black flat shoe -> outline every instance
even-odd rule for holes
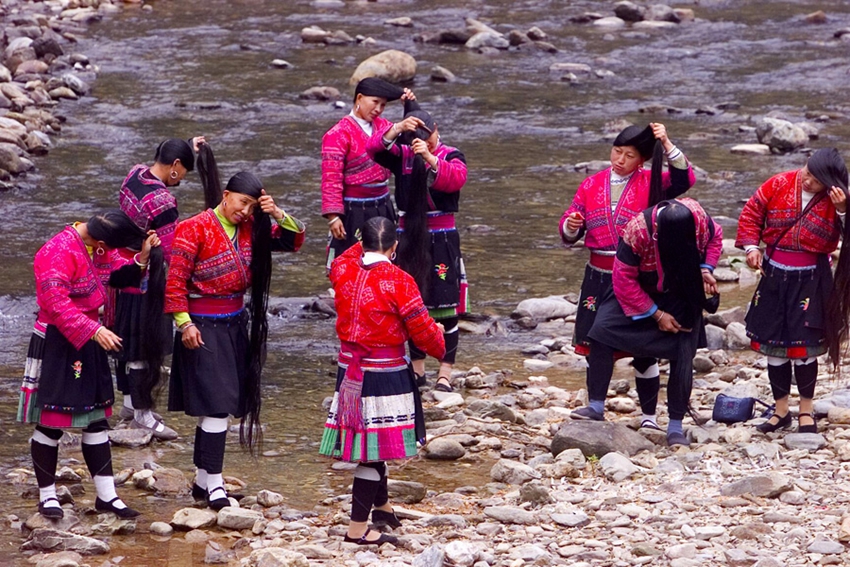
[[[206,502],[207,498],[207,492],[206,488],[203,488],[194,483],[193,482],[191,495],[196,502]]]
[[[800,413],[798,416],[798,433],[818,433],[817,423],[812,414],[808,413]],[[807,417],[805,416],[812,418],[813,423],[809,425],[803,425],[799,423],[799,418],[802,417]]]
[[[790,411],[781,417],[775,414],[767,421],[756,426],[757,430],[763,433],[770,433],[789,426],[792,422]],[[774,424],[770,422],[775,416],[779,421]]]
[[[220,486],[215,488],[210,492],[208,494],[207,498],[209,507],[217,512],[223,508],[231,506],[229,499],[224,488]],[[211,498],[214,493],[219,492],[224,496],[220,496],[216,498]]]
[[[453,388],[450,383],[450,378],[442,376],[439,377],[435,386],[433,390],[444,392],[454,392]]]
[[[403,525],[394,512],[387,512],[382,510],[374,509],[372,512],[372,522],[375,527],[388,527],[394,529],[401,527]]]
[[[95,510],[103,512],[111,512],[120,518],[125,519],[131,519],[139,516],[140,512],[126,506],[123,508],[116,508],[113,503],[120,500],[119,496],[107,502],[104,501],[98,497],[95,502]]]
[[[64,511],[61,507],[53,506],[45,506],[45,503],[52,500],[58,503],[58,499],[54,497],[49,497],[38,504],[38,511],[41,516],[48,519],[62,519],[64,516]]]
[[[367,529],[366,533],[361,538],[352,538],[347,535],[344,536],[344,541],[350,543],[354,543],[358,545],[373,545],[380,546],[387,542],[397,546],[398,540],[396,537],[384,534],[381,534],[378,539],[370,541],[365,538],[374,530]]]
[[[427,384],[427,379],[425,374],[420,375],[415,373],[414,372],[415,382],[416,386],[420,388],[425,387]]]

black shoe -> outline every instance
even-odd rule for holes
[[[106,502],[97,497],[95,503],[95,510],[103,512],[111,512],[120,518],[127,519],[138,517],[140,512],[126,506],[123,508],[116,508],[113,503],[120,500],[120,496]]]
[[[218,486],[208,493],[207,500],[208,498],[208,504],[211,509],[218,511],[223,508],[231,506],[229,499],[225,490],[222,486]],[[223,495],[216,498],[211,498],[214,493],[219,492]]]
[[[756,426],[757,430],[763,433],[770,433],[789,426],[792,422],[790,411],[781,417],[775,414],[767,421]],[[774,424],[770,422],[775,416],[778,420],[778,422]]]
[[[38,513],[45,518],[53,520],[54,519],[62,519],[64,516],[64,511],[61,507],[53,506],[45,506],[45,503],[52,500],[58,503],[58,499],[54,497],[49,497],[38,504]]]
[[[366,538],[372,531],[371,529],[367,529],[366,533],[362,537],[355,539],[356,538],[351,538],[347,535],[344,536],[344,542],[354,543],[358,545],[373,545],[380,546],[386,543],[390,543],[394,545],[398,545],[398,539],[394,536],[383,534],[377,539],[369,542]]]
[[[667,432],[667,443],[669,447],[680,446],[684,446],[689,447],[691,443],[685,435],[684,433],[676,432]]]
[[[438,379],[435,385],[434,390],[444,392],[453,392],[453,388],[448,377],[442,376],[438,378]]]
[[[372,522],[375,527],[388,527],[394,529],[401,527],[402,524],[394,512],[387,512],[382,510],[374,509],[372,512]]]
[[[817,423],[811,413],[800,413],[798,416],[798,433],[818,433]],[[805,425],[799,424],[799,418],[806,416],[811,417],[814,423],[809,425]]]
[[[193,482],[191,495],[196,502],[206,502],[207,498],[207,492],[206,488],[203,488],[194,483]]]
[[[604,421],[604,416],[602,413],[598,412],[589,406],[584,406],[586,407],[579,408],[575,410],[570,413],[570,418],[574,420]]]
[[[420,388],[425,387],[427,384],[427,379],[425,374],[424,373],[421,375],[414,373],[415,381],[416,386]]]

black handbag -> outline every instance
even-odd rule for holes
[[[767,404],[756,398],[750,397],[739,398],[720,393],[716,398],[712,415],[712,419],[716,422],[729,424],[743,422],[747,421],[753,417],[756,403],[763,405],[766,409],[761,416],[765,416],[774,409],[774,406]]]

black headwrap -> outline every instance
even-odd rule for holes
[[[355,100],[358,94],[369,96],[385,98],[387,101],[391,101],[400,99],[403,93],[403,89],[384,80],[374,77],[368,77],[360,81],[357,85],[355,91]]]
[[[837,149],[833,148],[826,148],[818,150],[812,154],[807,163],[807,168],[812,175],[828,189],[834,186],[842,188],[846,193],[848,190],[848,171],[844,161]]]
[[[406,100],[404,104],[404,118],[413,117],[419,118],[424,124],[425,128],[419,127],[414,132],[403,132],[400,138],[400,143],[408,145],[415,139],[427,140],[434,131],[436,124],[432,116],[426,111],[422,110],[418,103],[413,100]]]
[[[634,146],[638,151],[645,161],[652,157],[656,140],[651,127],[640,128],[639,126],[633,125],[624,129],[616,138],[613,143],[613,146]]]

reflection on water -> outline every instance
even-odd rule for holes
[[[208,135],[226,178],[241,168],[256,171],[288,211],[308,222],[308,239],[301,253],[276,257],[273,295],[304,297],[327,290],[323,267],[325,223],[319,216],[320,135],[347,112],[324,103],[300,101],[297,94],[314,85],[333,85],[349,96],[348,79],[358,61],[382,49],[400,48],[415,56],[421,69],[413,86],[424,106],[434,113],[445,141],[465,151],[471,174],[460,205],[459,226],[485,225],[491,229],[461,233],[475,312],[506,315],[520,299],[577,290],[586,252],[561,249],[555,225],[585,174],[572,171],[572,164],[608,156],[604,125],[614,119],[665,121],[672,138],[704,172],[692,192],[712,214],[737,218],[741,203],[768,175],[802,165],[802,155],[757,157],[730,155],[731,145],[754,141],[754,134],[738,131],[752,116],[779,110],[800,121],[805,113],[847,116],[847,101],[834,95],[834,85],[847,82],[846,44],[830,41],[832,30],[850,25],[850,5],[843,2],[714,2],[691,5],[700,21],[667,31],[610,32],[570,23],[569,18],[587,11],[610,12],[611,3],[587,0],[573,2],[493,0],[489,2],[347,2],[339,8],[320,8],[307,1],[236,0],[157,2],[149,13],[132,6],[94,26],[78,47],[102,68],[91,97],[61,107],[69,120],[50,155],[22,188],[0,195],[5,231],[0,294],[13,296],[2,301],[0,365],[5,379],[0,408],[0,474],[30,465],[26,450],[29,428],[13,425],[17,383],[26,349],[32,308],[31,258],[38,246],[68,222],[84,218],[94,209],[115,205],[119,184],[133,163],[150,162],[156,143],[169,136]],[[333,472],[316,454],[324,416],[319,404],[333,390],[333,321],[286,320],[274,322],[263,413],[267,428],[265,450],[276,454],[254,460],[230,445],[225,472],[247,480],[250,492],[265,487],[284,493],[292,507],[311,510],[325,497],[346,490],[350,474]],[[552,55],[531,48],[488,55],[412,41],[415,33],[462,26],[464,17],[477,17],[503,30],[539,26],[562,52]],[[159,544],[143,533],[148,522],[167,518],[182,502],[152,500],[127,486],[121,493],[145,512],[139,535],[112,539],[117,552],[137,559],[167,557],[169,566],[202,562],[203,552],[176,539]],[[509,369],[524,379],[519,348],[542,337],[538,332],[501,338],[463,337],[458,363],[459,368]],[[437,464],[422,461],[412,463],[393,476],[419,480],[440,491],[487,482],[489,462]],[[180,442],[139,451],[115,450],[116,468],[143,465],[146,458],[190,472],[192,419],[169,414],[168,421],[184,435]],[[376,38],[377,47],[301,45],[299,29],[313,24]],[[615,75],[600,79],[593,75],[568,83],[547,69],[554,62],[584,63]],[[846,152],[850,127],[845,119],[824,121],[816,147],[835,145]],[[197,211],[202,201],[198,180],[192,173],[176,192],[184,216]],[[21,487],[4,483],[0,491],[10,513],[27,516],[35,504],[18,498]],[[446,84],[428,81],[429,69],[439,64],[455,72],[460,80]],[[582,373],[553,371],[550,383],[578,388]],[[829,26],[801,25],[802,15],[818,9],[829,12]],[[20,538],[4,524],[2,556],[16,549]],[[412,30],[382,25],[384,19],[407,15],[417,24]],[[646,115],[637,110],[648,103],[662,103],[681,112]],[[734,101],[738,108],[714,115],[696,113],[696,109]],[[743,302],[749,293],[724,294],[724,306]],[[287,59],[294,67],[285,71],[269,67],[273,58]],[[401,109],[395,103],[385,115],[397,120]]]

